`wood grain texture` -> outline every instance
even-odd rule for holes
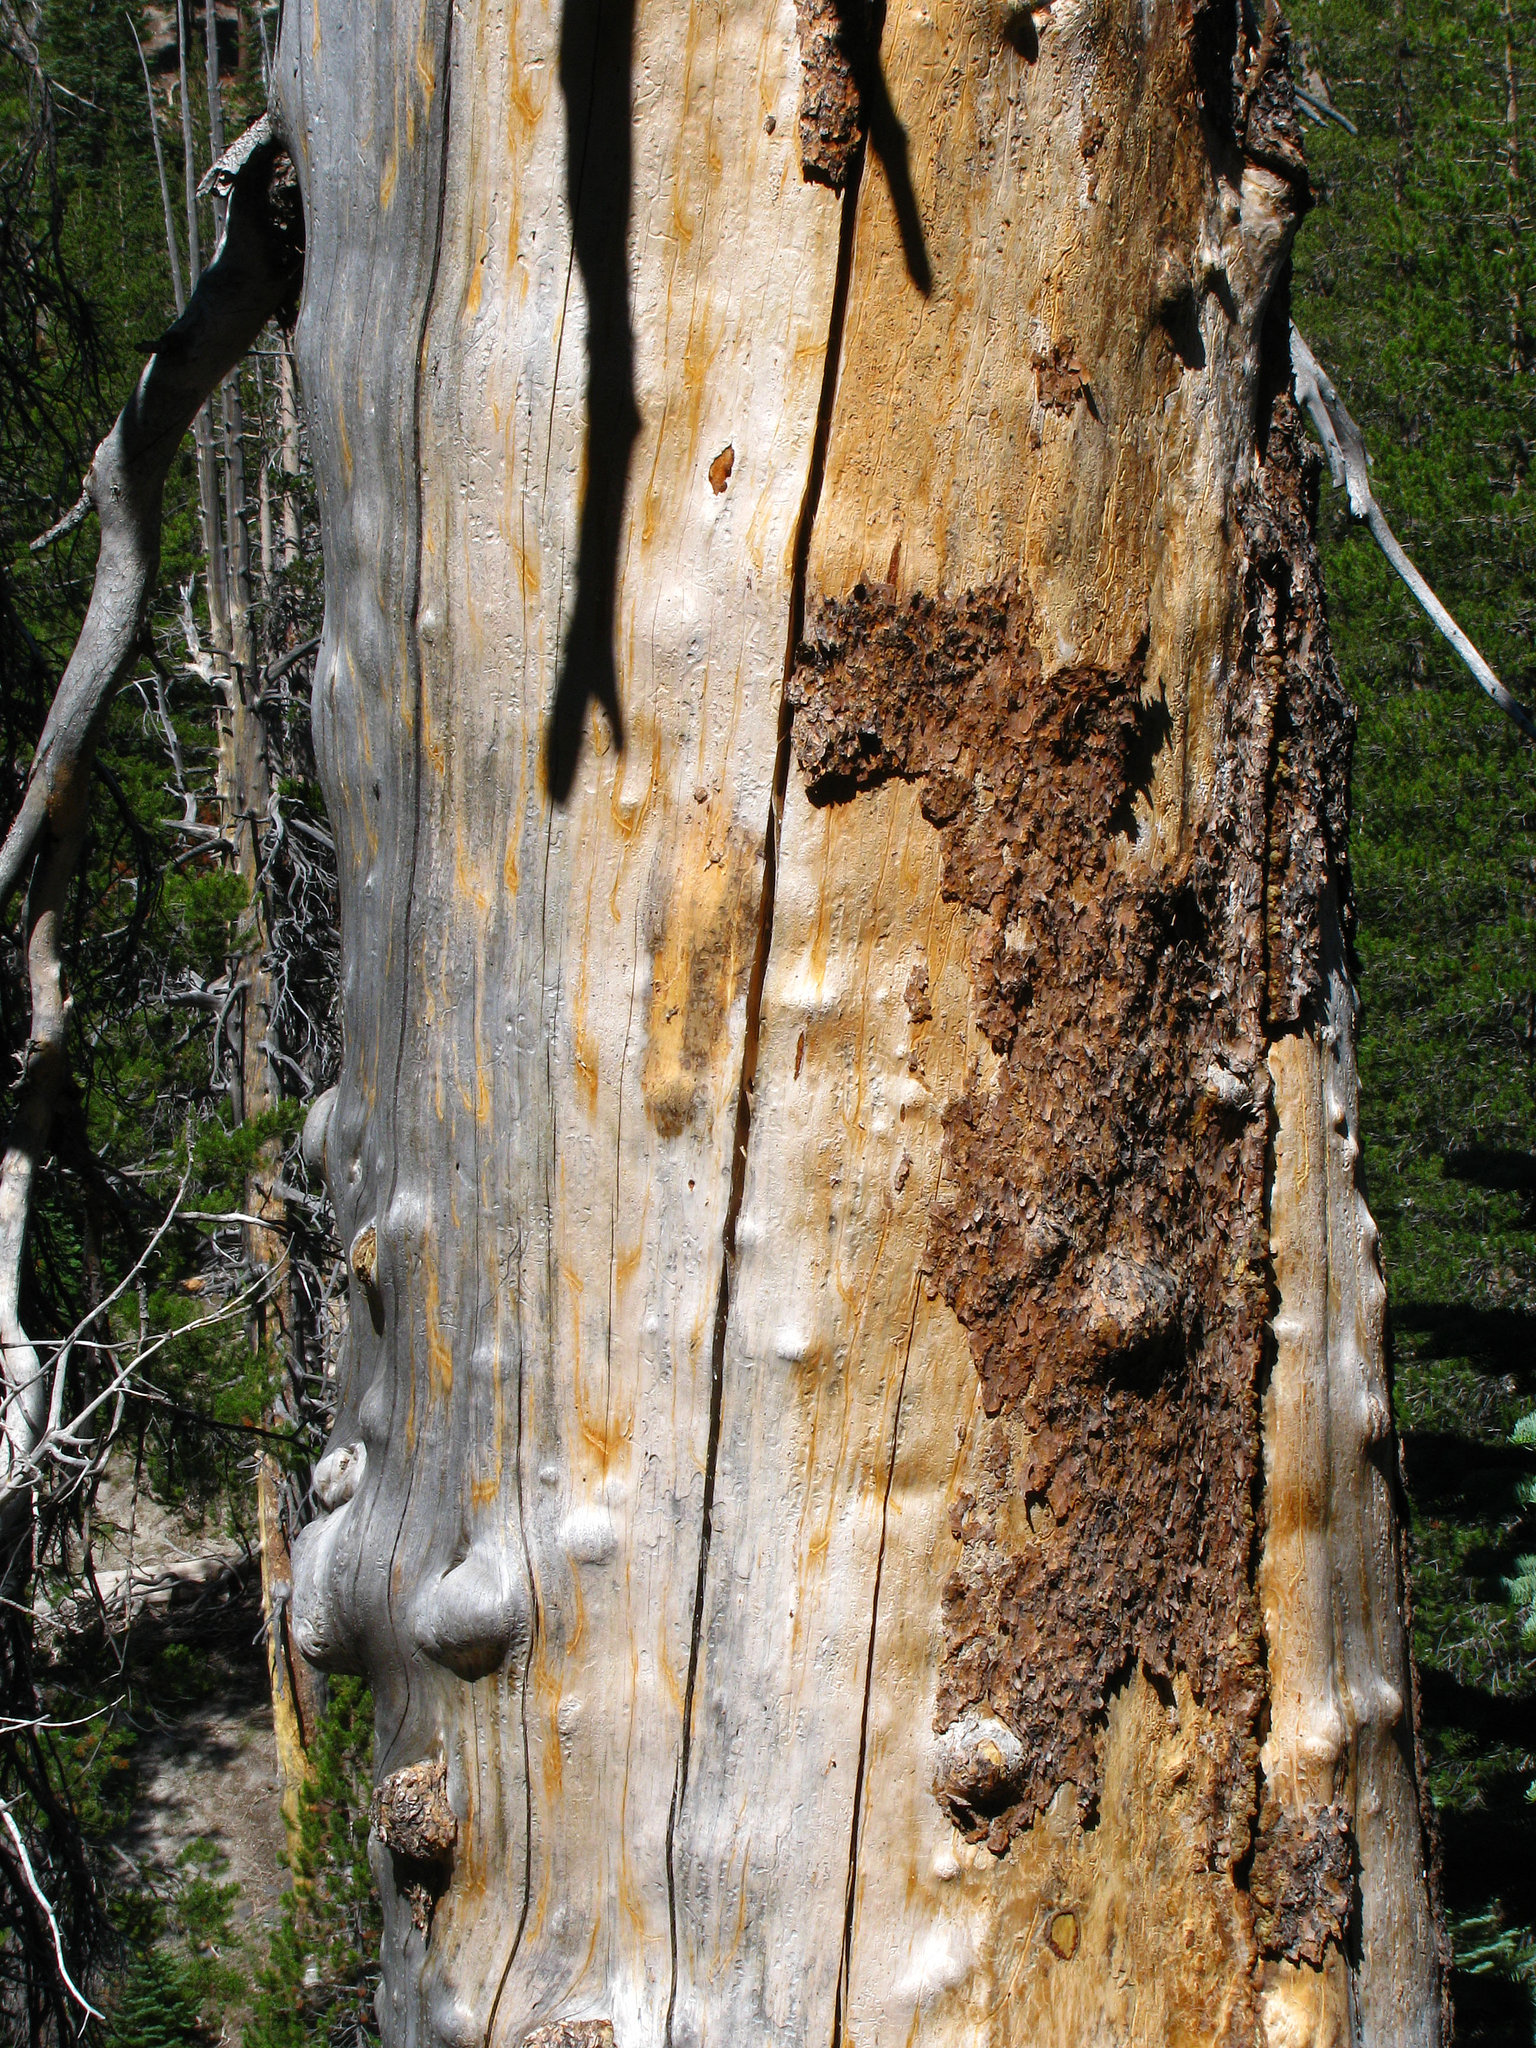
[[[398,2038],[478,2039],[585,2013],[654,2038],[671,1993],[667,1834],[693,1621],[722,1235],[787,641],[791,560],[820,392],[839,223],[833,197],[802,188],[790,146],[797,84],[793,15],[655,14],[637,25],[630,294],[640,420],[616,573],[616,637],[624,675],[623,744],[594,710],[568,803],[553,809],[545,792],[546,722],[574,600],[583,478],[603,452],[584,447],[588,295],[572,241],[569,127],[595,163],[610,143],[559,90],[561,22],[542,10],[486,9],[446,26],[397,20],[388,32],[406,106],[356,121],[378,176],[371,297],[379,297],[394,233],[431,249],[430,280],[391,294],[389,362],[336,376],[320,302],[299,335],[306,390],[335,393],[341,572],[370,618],[394,542],[398,646],[366,657],[334,597],[327,633],[335,690],[325,739],[337,810],[353,823],[345,916],[354,977],[373,984],[348,1013],[348,1060],[329,1150],[346,1233],[376,1225],[378,1280],[354,1304],[350,1407],[337,1429],[368,1444],[365,1486],[338,1513],[356,1524],[329,1573],[338,1630],[377,1677],[382,1771],[441,1746],[465,1831],[426,1945],[404,1910],[390,1909],[390,2030]],[[389,503],[415,481],[416,558],[385,525],[366,570],[356,519]],[[419,406],[409,457],[364,437]],[[417,366],[402,345],[401,308],[422,305]],[[328,71],[297,38],[300,96]],[[727,489],[712,488],[709,467],[724,445],[735,449]],[[409,382],[410,397],[363,402],[384,376]],[[348,204],[313,178],[312,212]],[[382,881],[389,832],[402,892]],[[475,1683],[476,1638],[493,1670]]]
[[[1265,1414],[1267,1527],[1260,1581],[1269,1639],[1271,1719],[1262,1763],[1267,1781],[1294,1812],[1338,1799],[1353,1816],[1360,1867],[1359,1964],[1349,1973],[1335,1953],[1322,1972],[1273,1965],[1263,2004],[1267,2035],[1275,2044],[1355,2039],[1431,2043],[1441,2038],[1435,1931],[1424,1872],[1421,1817],[1412,1768],[1412,1683],[1401,1622],[1403,1568],[1396,1517],[1395,1456],[1384,1339],[1385,1296],[1374,1225],[1358,1185],[1360,1095],[1354,1050],[1356,1006],[1335,915],[1327,1007],[1313,1029],[1278,1039],[1270,1054],[1276,1117],[1273,1231],[1277,1303],[1275,1361]]]
[[[959,903],[915,778],[812,802],[780,721],[794,638],[820,602],[870,583],[947,599],[981,584],[1026,588],[1044,674],[1132,672],[1163,717],[1111,863],[1153,889],[1248,778],[1262,812],[1264,761],[1233,760],[1231,698],[1243,683],[1241,488],[1257,462],[1266,322],[1296,214],[1295,175],[1224,134],[1205,101],[1238,57],[1211,22],[1159,0],[1057,0],[1030,28],[983,0],[892,9],[865,96],[871,145],[842,196],[800,175],[800,54],[794,5],[395,0],[371,16],[312,0],[284,16],[278,86],[308,214],[308,275],[297,349],[324,514],[328,609],[315,689],[317,739],[342,872],[345,1053],[326,1162],[354,1278],[337,1432],[294,1563],[294,1629],[317,1660],[370,1673],[386,1784],[442,1783],[456,1825],[436,1861],[376,1844],[386,1914],[384,2028],[390,2046],[592,2038],[637,2048],[760,2040],[872,2044],[1297,2040],[1314,1979],[1260,1971],[1240,1850],[1221,1828],[1230,1762],[1215,1712],[1184,1672],[1118,1671],[1097,1725],[1097,1810],[1062,1792],[1003,1852],[960,1837],[935,1798],[937,1702],[959,1497],[998,1453],[967,1335],[933,1273],[932,1229],[948,1201],[946,1111],[997,1077],[975,990],[980,913]],[[1332,1952],[1319,1983],[1362,2015],[1362,2041],[1394,2039],[1383,1971],[1432,1971],[1418,1832],[1377,1736],[1361,1735],[1348,1785],[1366,1874],[1359,1969]],[[1404,1670],[1390,1504],[1356,1466],[1338,1480],[1359,1534],[1312,1533],[1306,1571],[1264,1577],[1269,1648],[1287,1675],[1325,1663],[1318,1571],[1356,1586],[1348,1684],[1368,1690]],[[1297,1256],[1334,1260],[1329,1219],[1296,1200]],[[1019,1545],[1041,1509],[1019,1489],[999,1509]],[[1277,1717],[1262,1770],[1281,1782],[1296,1745]],[[1365,1811],[1378,1780],[1397,1803],[1375,1833]]]

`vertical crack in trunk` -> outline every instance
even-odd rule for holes
[[[764,866],[757,935],[746,998],[741,1074],[736,1107],[728,1200],[722,1231],[722,1259],[712,1339],[710,1408],[699,1548],[678,1764],[667,1824],[665,1852],[669,1919],[670,1975],[664,2042],[672,2048],[678,1980],[678,1930],[675,1853],[677,1825],[687,1793],[694,1705],[700,1659],[723,1401],[724,1357],[730,1310],[730,1279],[736,1256],[736,1231],[744,1191],[763,997],[772,938],[780,829],[790,769],[793,710],[788,688],[804,624],[810,544],[824,480],[853,263],[858,202],[865,157],[861,147],[843,194],[837,261],[818,409],[792,559],[788,625],[769,816],[765,828]]]
[[[888,1528],[889,1506],[899,1445],[903,1402],[920,1295],[915,1287],[892,1425],[891,1445],[882,1503],[881,1526],[873,1588],[851,1818],[842,1947],[835,2001],[831,2048],[842,2048],[847,2000],[850,1990],[857,1889],[859,1839],[868,1750],[868,1730],[879,1613]]]
[[[526,1408],[525,1337],[522,1320],[523,1282],[522,1243],[519,1237],[516,1254],[515,1284],[512,1291],[517,1341],[517,1420],[515,1453],[517,1480],[518,1531],[529,1588],[530,1618],[518,1692],[519,1719],[523,1760],[524,1828],[522,1898],[515,1931],[497,1983],[483,2037],[486,2043],[496,2040],[498,2016],[511,1972],[519,1954],[531,1907],[532,1889],[532,1763],[526,1699],[542,1623],[538,1590],[528,1538],[523,1477]]]
[[[424,478],[421,421],[428,342],[442,258],[450,145],[454,5],[447,1],[440,50],[441,134],[431,256],[418,333],[411,427],[415,528],[409,551],[411,583],[406,611],[410,622],[406,651],[413,718],[411,744],[411,831],[404,892],[400,995],[389,1132],[388,1192],[376,1212],[383,1223],[392,1213],[400,1175],[399,1123],[404,1061],[410,1010],[411,930],[422,833],[424,680],[418,627],[421,604],[424,512]],[[386,1598],[397,1668],[404,1679],[395,1725],[387,1741],[376,1740],[376,1773],[408,1721],[411,1698],[411,1658],[396,1620],[394,1592],[399,1549],[412,1499],[416,1467],[407,1474],[391,1544]]]

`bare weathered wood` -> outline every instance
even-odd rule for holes
[[[1348,978],[1337,914],[1329,906],[1326,1002],[1306,1032],[1278,1038],[1268,1055],[1275,1091],[1274,1259],[1278,1295],[1275,1360],[1265,1411],[1267,1524],[1260,1583],[1268,1627],[1271,1713],[1262,1767],[1277,1800],[1300,1818],[1339,1801],[1351,1819],[1360,1857],[1359,1964],[1352,1973],[1335,1946],[1319,1970],[1282,1962],[1266,1991],[1266,2017],[1274,2038],[1363,2039],[1431,2044],[1443,2037],[1432,1969],[1437,1939],[1425,1869],[1420,1794],[1412,1768],[1413,1681],[1401,1624],[1403,1567],[1396,1518],[1394,1441],[1384,1342],[1385,1301],[1376,1230],[1359,1188],[1359,1097],[1354,1045],[1357,1001]]]

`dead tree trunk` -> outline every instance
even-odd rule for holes
[[[294,1627],[310,1656],[375,1684],[390,2043],[602,2043],[1441,2042],[1442,1990],[1416,1763],[1375,1238],[1358,1189],[1346,816],[1350,717],[1331,661],[1312,536],[1316,475],[1289,393],[1285,263],[1306,190],[1279,15],[1224,0],[1062,0],[1030,10],[936,0],[879,17],[856,0],[497,8],[316,3],[285,10],[276,91],[307,207],[307,278],[296,349],[324,516],[328,606],[312,701],[342,873],[346,1052],[326,1160],[354,1284],[340,1421],[295,1558]]]

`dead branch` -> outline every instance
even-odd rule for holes
[[[1447,640],[1483,690],[1528,739],[1536,740],[1536,722],[1504,685],[1404,551],[1375,500],[1369,482],[1369,459],[1361,432],[1299,331],[1291,324],[1291,353],[1295,392],[1315,426],[1327,457],[1333,487],[1345,487],[1351,516],[1365,523],[1389,562],[1440,633]]]
[[[260,146],[249,152],[233,175],[225,234],[188,307],[156,347],[133,396],[96,452],[85,481],[85,493],[100,518],[101,538],[95,581],[86,620],[43,730],[22,804],[0,851],[0,907],[10,898],[57,810],[66,804],[87,769],[101,711],[135,657],[144,611],[158,565],[163,485],[182,438],[202,402],[251,345],[263,325],[291,300],[301,274],[302,248],[296,205],[279,144],[269,130]]]
[[[50,1930],[59,1975],[68,1991],[87,2017],[103,2021],[104,2017],[86,1998],[76,1985],[66,1965],[62,1937],[56,1914],[37,1877],[23,1837],[12,1815],[9,1805],[0,1803],[0,1819],[10,1837],[27,1889],[44,1917]]]

